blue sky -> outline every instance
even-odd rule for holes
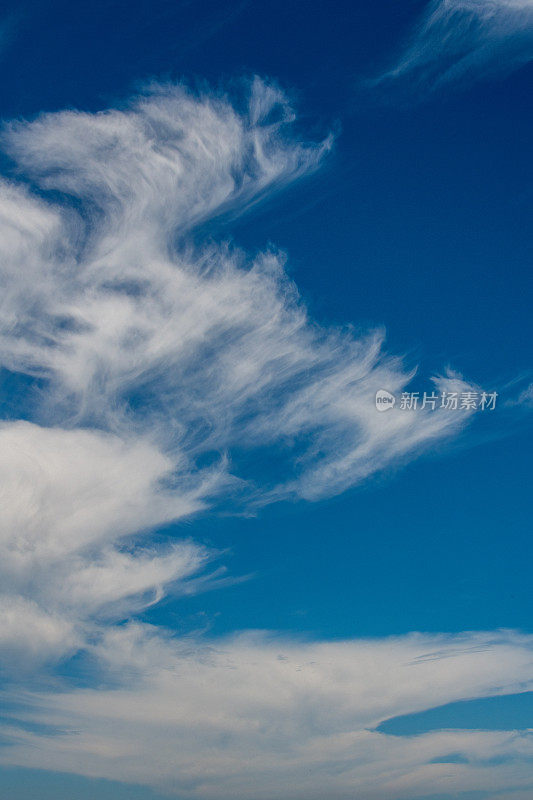
[[[71,797],[305,799],[329,797],[524,800],[533,790],[531,586],[531,176],[533,9],[530,0],[353,3],[188,2],[4,5],[1,20],[0,55],[3,65],[0,248],[3,299],[0,311],[0,471],[5,512],[2,537],[0,659],[6,712],[1,721],[0,779],[10,800]],[[498,392],[494,410],[401,410],[401,392]],[[380,414],[373,401],[378,388],[396,395],[395,409]]]

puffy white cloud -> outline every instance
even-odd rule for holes
[[[82,645],[82,641],[75,631],[74,625],[62,616],[45,611],[37,603],[24,597],[12,594],[0,595],[0,649],[3,665],[20,674],[32,670],[49,660],[55,661],[58,657],[71,655]]]
[[[409,42],[393,67],[378,78],[377,83],[405,80],[411,89],[434,90],[446,84],[462,81],[472,82],[499,74],[506,74],[522,66],[533,58],[533,0],[432,0],[428,5]]]
[[[176,477],[176,464],[151,444],[142,440],[128,441],[97,431],[44,428],[18,420],[0,425],[0,499],[2,507],[2,524],[0,530],[0,575],[4,593],[4,615],[5,633],[0,633],[1,649],[12,664],[12,641],[16,638],[19,651],[26,639],[31,659],[41,647],[49,658],[56,644],[58,658],[64,655],[66,642],[72,633],[80,647],[94,627],[96,617],[124,617],[160,599],[169,585],[176,592],[192,590],[211,556],[205,549],[187,540],[151,548],[145,533],[153,527],[184,518],[202,507],[206,494],[218,478],[212,472],[199,479],[196,489],[176,491],[168,476]]]

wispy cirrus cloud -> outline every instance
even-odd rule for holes
[[[375,730],[384,719],[463,699],[531,690],[532,638],[514,633],[443,635],[414,635],[376,640],[301,643],[272,634],[249,633],[223,640],[171,639],[147,625],[133,624],[109,631],[92,653],[102,666],[99,687],[24,695],[24,711],[11,711],[4,735],[9,741],[0,758],[4,762],[147,784],[184,799],[277,798],[354,798],[354,794],[369,800],[395,800],[434,796],[461,796],[460,792],[477,791],[490,798],[511,798],[510,789],[532,790],[533,741],[528,731],[437,730],[411,737],[390,736]]]
[[[222,642],[172,639],[166,632],[130,620],[167,595],[200,590],[219,580],[211,552],[173,530],[164,537],[153,535],[157,529],[219,507],[249,510],[283,499],[316,499],[336,494],[462,431],[472,414],[465,410],[375,411],[374,395],[381,388],[398,393],[415,372],[385,350],[383,331],[328,328],[313,322],[284,268],[285,255],[272,248],[252,258],[228,242],[216,243],[202,234],[209,220],[242,213],[266,195],[318,169],[332,142],[304,143],[290,134],[294,113],[281,90],[256,79],[238,99],[207,90],[195,94],[181,86],[153,84],[126,105],[96,114],[68,111],[6,125],[2,142],[17,164],[14,174],[0,183],[0,367],[23,380],[25,419],[8,418],[0,424],[0,489],[3,513],[0,534],[0,655],[5,676],[24,700],[24,715],[80,733],[40,738],[14,722],[2,730],[12,743],[4,752],[4,761],[67,770],[128,780],[158,783],[192,797],[245,797],[264,775],[281,797],[300,796],[307,765],[321,764],[338,795],[369,786],[384,765],[384,735],[366,730],[391,714],[428,707],[438,694],[440,656],[426,661],[400,702],[382,692],[404,675],[403,663],[436,646],[434,640],[402,640],[399,644],[287,645],[260,636]],[[443,700],[523,688],[530,642],[512,633],[494,640],[474,633],[461,643],[461,677]],[[18,664],[23,660],[36,682],[76,655],[94,684],[115,689],[67,690],[55,674],[53,692],[29,696]],[[411,750],[404,769],[394,762],[378,796],[399,797],[423,762]],[[460,391],[470,387],[452,372],[433,380],[440,389]],[[487,681],[478,681],[484,664],[470,656],[481,648],[491,655]],[[481,749],[507,748],[506,739]],[[424,759],[444,745],[429,745]],[[382,680],[372,683],[376,662]],[[112,743],[102,732],[114,729]]]
[[[466,411],[375,412],[374,394],[381,386],[397,392],[413,377],[399,359],[383,352],[383,332],[327,329],[314,324],[284,270],[284,255],[272,250],[250,259],[227,243],[197,245],[204,222],[223,213],[240,214],[260,197],[316,169],[332,142],[310,144],[292,140],[287,133],[294,115],[282,92],[256,79],[240,112],[222,93],[192,94],[181,86],[153,85],[123,108],[92,114],[70,111],[6,125],[2,139],[26,180],[0,184],[0,277],[4,291],[0,311],[0,362],[5,369],[37,382],[30,421],[5,420],[0,427],[0,464],[4,510],[1,549],[3,585],[17,598],[38,603],[45,614],[63,615],[77,642],[100,616],[124,617],[188,583],[211,557],[193,543],[151,546],[145,532],[221,503],[249,509],[289,497],[313,499],[338,493],[391,464],[461,430],[471,415]],[[458,377],[441,378],[441,388],[468,388]]]
[[[409,92],[424,92],[436,90],[448,84],[470,83],[496,75],[505,75],[529,62],[533,57],[533,0],[431,0],[396,63],[377,78],[371,85],[396,85],[404,87]]]
[[[316,169],[332,143],[302,144],[285,137],[294,115],[280,91],[256,80],[245,114],[239,114],[222,95],[193,96],[181,87],[153,87],[125,108],[94,115],[69,111],[7,126],[3,141],[25,175],[37,183],[39,196],[11,183],[3,184],[0,214],[3,279],[8,288],[0,320],[0,356],[6,368],[27,373],[44,381],[34,419],[44,424],[93,427],[122,436],[145,436],[191,470],[200,457],[228,452],[238,473],[238,451],[277,446],[285,449],[281,482],[270,488],[270,496],[321,496],[341,491],[417,447],[462,428],[467,415],[442,413],[392,414],[377,419],[372,399],[377,388],[401,389],[412,376],[399,359],[383,352],[384,331],[368,331],[356,337],[351,330],[327,329],[314,324],[284,270],[285,255],[272,249],[251,259],[228,244],[192,245],[191,232],[216,215],[241,213],[265,194]],[[44,200],[49,191],[63,193],[61,203]],[[237,476],[249,482],[251,474]]]

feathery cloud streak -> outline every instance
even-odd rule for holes
[[[249,775],[230,779],[227,790],[205,785],[192,766],[229,735],[231,767],[205,761],[200,767],[224,782],[247,751],[240,727],[259,731],[257,775],[272,774],[279,749],[271,737],[265,751],[261,730],[271,716],[284,741],[294,737],[292,764],[283,768],[297,787],[300,766],[325,745],[336,763],[344,763],[356,740],[365,739],[363,759],[384,736],[363,730],[391,713],[376,709],[354,722],[347,739],[342,710],[355,682],[368,680],[356,671],[367,647],[349,642],[340,653],[333,644],[313,645],[328,666],[304,688],[274,672],[269,698],[255,696],[264,678],[252,665],[273,660],[270,647],[259,641],[243,657],[242,644],[227,643],[232,658],[245,664],[236,695],[231,672],[206,642],[177,643],[150,626],[123,622],[170,593],[197,591],[220,579],[208,566],[215,556],[192,541],[151,537],[152,530],[218,505],[249,509],[285,498],[316,499],[336,493],[462,429],[470,413],[435,410],[375,412],[374,395],[380,387],[398,393],[413,376],[400,359],[384,353],[382,331],[323,328],[311,320],[284,268],[284,255],[272,249],[251,259],[228,243],[205,242],[201,226],[218,216],[240,214],[264,196],[317,169],[332,142],[304,143],[290,137],[294,114],[282,92],[256,79],[245,102],[210,92],[195,95],[182,87],[153,85],[126,106],[96,114],[67,111],[5,126],[3,144],[18,165],[18,178],[0,183],[0,366],[25,379],[27,419],[4,419],[0,425],[0,488],[3,512],[0,534],[0,650],[4,673],[21,687],[30,672],[36,682],[70,657],[89,658],[99,683],[112,680],[122,688],[102,696],[115,715],[116,741],[113,747],[102,735],[98,692],[90,694],[90,710],[82,708],[84,692],[26,697],[27,715],[54,703],[59,727],[77,725],[83,735],[40,740],[37,752],[23,729],[3,729],[17,743],[5,751],[7,762],[34,764],[39,751],[49,767],[138,780],[139,742],[157,734],[173,752],[182,750],[192,765],[175,762],[165,778],[182,792],[189,790],[177,775],[189,772],[196,796],[249,796]],[[522,689],[529,644],[511,636],[495,649],[494,671],[483,692],[506,685],[508,691]],[[170,721],[153,719],[135,731],[115,701],[133,691],[152,694],[156,709],[176,698]],[[323,691],[338,709],[324,739],[298,744],[300,731],[323,723]],[[207,710],[194,674],[220,687]],[[183,726],[203,726],[195,754],[184,745]],[[468,385],[452,373],[435,380],[440,389],[463,390]],[[302,720],[275,719],[283,703],[293,704]],[[316,698],[318,721],[304,720],[306,703]],[[313,647],[297,647],[291,658],[314,660]],[[458,691],[473,692],[472,683],[458,681]],[[427,691],[414,707],[430,703]],[[46,761],[49,746],[58,756]],[[355,781],[354,765],[345,775]]]
[[[506,75],[533,59],[533,0],[432,0],[413,33],[410,41],[394,66],[378,78],[374,83],[385,85],[400,81],[412,90],[436,90],[447,84],[462,82],[472,82],[501,74]]]
[[[25,712],[13,711],[4,733],[10,743],[0,758],[5,762],[148,784],[184,799],[201,798],[207,800],[297,798],[320,800],[326,796],[347,800],[356,796],[371,800],[398,800],[478,790],[488,799],[515,797],[509,789],[528,791],[532,786],[533,739],[526,731],[437,730],[413,737],[386,736],[375,729],[384,719],[463,699],[532,689],[533,638],[512,633],[433,636],[418,634],[380,640],[302,643],[256,632],[218,641],[172,640],[146,625],[133,624],[109,632],[96,647],[109,687],[25,695]]]
[[[303,145],[282,135],[293,115],[281,93],[256,81],[244,116],[221,97],[195,97],[178,87],[156,87],[125,109],[94,115],[66,112],[8,126],[4,139],[9,151],[42,191],[62,192],[60,205],[7,183],[2,186],[1,235],[3,281],[7,289],[0,319],[0,356],[5,367],[42,377],[46,382],[35,422],[100,428],[120,436],[147,436],[189,468],[200,455],[284,444],[288,452],[298,450],[298,474],[289,481],[291,456],[285,459],[284,482],[273,493],[314,497],[338,492],[419,445],[461,428],[465,415],[392,413],[378,419],[371,398],[380,385],[398,391],[411,377],[399,360],[382,352],[383,332],[374,330],[358,338],[349,330],[322,329],[311,321],[283,269],[282,253],[262,253],[251,262],[228,245],[194,247],[186,234],[201,223],[224,212],[239,213],[264,194],[316,168],[330,144]]]
[[[35,601],[46,615],[64,614],[76,643],[91,615],[125,616],[176,587],[210,558],[190,543],[152,550],[138,535],[221,501],[256,506],[289,497],[316,498],[337,493],[427,444],[457,432],[468,419],[468,412],[429,411],[376,413],[373,397],[380,386],[398,392],[411,378],[399,359],[383,354],[381,331],[355,337],[351,330],[324,329],[313,323],[283,269],[283,255],[270,251],[250,260],[226,244],[192,245],[191,230],[216,215],[241,212],[265,193],[316,169],[331,143],[304,144],[289,138],[286,130],[295,116],[281,92],[256,80],[240,113],[222,94],[194,95],[179,86],[154,86],[122,109],[93,114],[68,111],[6,126],[3,142],[25,175],[27,184],[5,181],[0,186],[0,277],[3,289],[0,317],[0,364],[37,382],[30,422],[5,420],[0,427],[0,462],[4,515],[1,541],[3,584],[18,603]],[[459,377],[440,378],[441,387],[465,388]],[[266,456],[275,457],[275,470],[260,469]]]

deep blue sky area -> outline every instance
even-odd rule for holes
[[[151,79],[232,89],[256,74],[281,86],[297,110],[296,136],[318,142],[333,131],[336,143],[321,169],[235,219],[219,218],[197,231],[200,240],[227,240],[252,255],[274,245],[287,253],[287,267],[314,319],[324,325],[387,329],[387,352],[405,356],[408,365],[420,367],[412,389],[430,390],[430,377],[452,367],[474,384],[499,393],[497,409],[480,413],[465,433],[340,495],[320,502],[277,503],[250,517],[209,512],[148,535],[154,539],[191,538],[218,553],[210,569],[221,569],[221,585],[203,593],[168,598],[141,614],[141,620],[182,633],[206,632],[210,641],[248,629],[270,630],[305,641],[398,635],[413,631],[448,632],[506,629],[532,631],[531,557],[532,413],[515,400],[533,380],[531,334],[533,298],[531,220],[533,189],[531,170],[533,62],[516,70],[419,93],[371,87],[371,80],[396,62],[426,0],[127,0],[25,0],[0,3],[0,121],[71,108],[94,111],[120,104]],[[380,729],[392,737],[416,735],[443,728],[508,730],[533,728],[533,692],[452,703],[418,712],[387,720]],[[150,788],[60,773],[0,766],[1,800],[164,800]],[[2,370],[0,377],[0,418],[31,418],[36,380]],[[114,756],[103,752],[74,725],[66,732],[66,769],[77,746],[90,748],[80,773],[103,775]],[[58,677],[82,685],[87,662],[77,656],[62,663]],[[217,765],[217,747],[231,741],[216,713],[209,746]],[[330,772],[347,770],[344,718],[334,733],[343,753]],[[430,763],[466,764],[464,755],[445,751]],[[253,732],[243,758],[243,775],[254,769]],[[469,791],[449,790],[460,800],[485,800],[486,792],[475,790]],[[0,169],[10,177],[17,173],[6,156],[0,156]],[[450,800],[449,792],[425,800]],[[222,769],[224,782],[236,765]],[[304,725],[295,712],[294,730]]]
[[[506,385],[518,377],[527,379],[531,361],[531,152],[531,68],[454,91],[448,89],[410,104],[370,92],[364,82],[389,64],[423,3],[392,0],[380,2],[107,2],[31,2],[3,5],[1,116],[5,119],[72,107],[95,111],[128,96],[140,82],[153,78],[224,84],[253,73],[275,80],[295,99],[302,135],[315,139],[336,131],[335,149],[321,171],[232,224],[222,222],[208,234],[232,240],[252,253],[272,243],[288,252],[288,268],[315,318],[326,323],[387,326],[389,349],[421,364],[420,389],[426,377],[450,364],[476,383],[513,395]],[[171,601],[150,613],[179,629],[206,625],[218,633],[249,627],[313,632],[328,637],[398,633],[410,630],[456,630],[502,627],[530,628],[532,604],[526,551],[530,534],[531,435],[499,409],[461,443],[326,503],[276,506],[253,518],[198,519],[176,530],[229,552],[221,557],[232,576],[249,575],[248,580],[205,595]]]
[[[180,529],[211,546],[228,550],[221,558],[232,576],[250,576],[244,581],[217,591],[169,602],[144,616],[149,621],[165,621],[169,626],[184,630],[206,627],[215,633],[230,633],[236,628],[266,628],[329,637],[378,636],[403,633],[410,630],[451,631],[516,627],[531,630],[530,507],[530,469],[528,452],[533,444],[531,437],[519,436],[425,459],[334,500],[316,504],[282,505],[266,510],[257,519],[205,519]]]

